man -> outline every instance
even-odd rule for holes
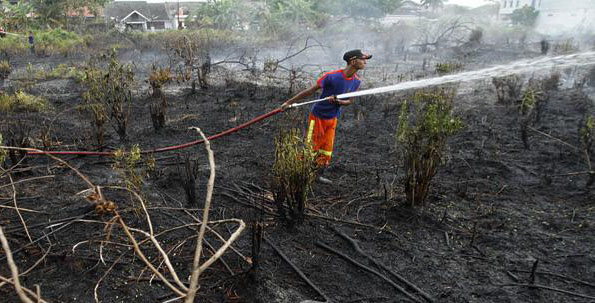
[[[30,48],[30,50],[31,54],[35,54],[34,40],[34,36],[32,31],[29,31],[28,41]]]
[[[330,98],[314,104],[311,109],[308,120],[307,140],[312,144],[314,151],[318,153],[316,161],[322,169],[317,181],[331,185],[332,181],[323,176],[324,169],[329,166],[332,155],[337,119],[340,115],[341,107],[354,103],[351,99],[343,100],[336,99],[336,95],[357,91],[360,85],[360,80],[356,72],[365,68],[366,63],[372,56],[357,49],[346,52],[343,57],[347,64],[345,68],[325,73],[316,83],[314,86],[299,93],[282,104],[282,108],[286,109],[292,104],[304,98],[311,96],[317,91],[322,88],[322,92],[320,98]]]

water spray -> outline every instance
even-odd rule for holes
[[[0,34],[4,34],[16,36],[21,37],[26,37],[25,35],[13,33],[8,32],[4,31],[1,31]]]
[[[355,97],[400,91],[434,86],[453,83],[468,82],[489,78],[506,76],[512,74],[519,74],[555,68],[564,68],[581,65],[582,66],[595,65],[595,51],[574,54],[553,57],[545,57],[537,59],[530,59],[518,61],[512,63],[479,70],[472,71],[438,77],[400,83],[393,85],[363,90],[337,95],[337,99],[347,99]],[[290,106],[292,108],[323,101],[329,98],[325,98],[299,103],[295,103]]]
[[[586,66],[595,64],[595,51],[552,57],[544,57],[536,59],[529,59],[479,70],[466,72],[438,77],[406,82],[393,85],[369,89],[338,95],[336,99],[347,99],[355,97],[407,90],[440,85],[444,84],[474,81],[489,78],[506,76],[511,74],[515,74],[531,72],[556,68],[565,68],[579,65]],[[213,140],[234,133],[255,123],[285,111],[285,109],[277,108],[277,109],[257,117],[238,126],[208,137],[207,140]],[[114,152],[70,151],[28,151],[27,155],[41,155],[45,154],[60,155],[84,155],[107,156],[114,156]],[[142,151],[141,153],[147,154],[178,150],[206,142],[203,140],[197,140],[188,143]],[[302,106],[328,100],[329,97],[289,105],[288,109]]]

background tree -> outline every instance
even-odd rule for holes
[[[449,1],[447,0],[422,0],[421,2],[422,6],[425,6],[426,8],[430,8],[433,10],[434,10],[443,6],[445,2]]]
[[[513,24],[525,26],[530,27],[534,25],[539,14],[540,13],[534,9],[536,8],[526,5],[521,8],[513,11],[510,18]]]
[[[13,5],[3,5],[3,7],[0,11],[0,23],[4,25],[6,30],[11,30],[13,29],[27,27],[28,23],[28,19],[27,15],[33,11],[33,7],[30,3],[26,3],[20,0],[19,2]]]
[[[210,27],[222,30],[229,30],[241,27],[242,23],[246,21],[247,9],[241,1],[229,0],[209,0],[209,2],[198,9],[195,14],[197,22],[202,27]]]
[[[81,16],[85,7],[92,12],[97,12],[99,8],[104,6],[112,0],[31,0],[30,2],[34,9],[40,23],[49,26],[53,25],[56,26],[62,26],[66,24],[67,12],[78,12]]]
[[[326,0],[322,0],[318,2],[317,8],[330,14],[339,15],[347,15],[353,17],[374,18],[383,17],[384,15],[393,13],[396,9],[402,5],[403,0]]]

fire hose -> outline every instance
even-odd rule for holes
[[[217,139],[236,132],[260,121],[285,111],[283,108],[278,108],[274,110],[264,114],[237,126],[206,138],[210,141]],[[46,154],[57,155],[73,155],[96,156],[114,156],[115,152],[80,151],[28,151],[27,155],[42,155]],[[182,149],[203,143],[206,141],[201,139],[177,145],[141,151],[142,154],[150,154],[171,151]],[[296,103],[289,106],[288,108],[293,108],[308,104],[324,101],[329,98],[321,98],[323,99],[318,99],[301,103]],[[337,98],[342,98],[340,94]]]

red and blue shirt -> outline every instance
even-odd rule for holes
[[[356,91],[358,90],[361,82],[359,78],[356,74],[349,78],[345,75],[344,70],[341,69],[325,73],[321,78],[317,80],[317,84],[323,89],[320,98],[325,98],[334,95],[338,95]],[[341,110],[341,106],[337,104],[333,104],[326,100],[314,104],[311,109],[311,113],[315,116],[324,119],[330,119],[338,117]]]

